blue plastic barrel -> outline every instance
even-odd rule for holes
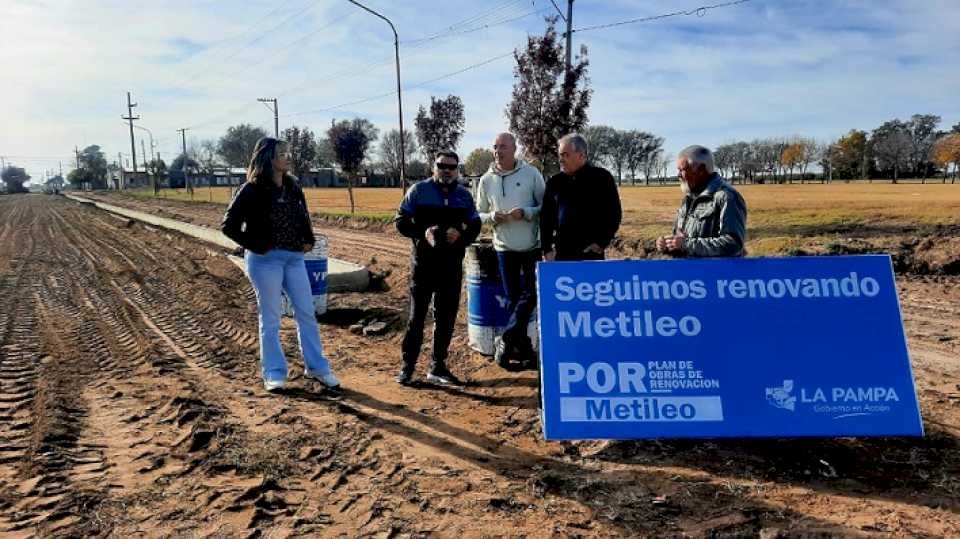
[[[305,255],[305,264],[312,291],[315,314],[324,314],[327,310],[328,245],[326,237],[317,235],[313,250]],[[282,297],[281,305],[282,313],[286,316],[293,316],[292,307],[285,292]]]
[[[481,241],[468,247],[464,261],[467,291],[467,301],[468,343],[470,347],[482,354],[490,356],[494,355],[496,338],[500,336],[509,320],[509,302],[502,285],[496,252],[489,241]],[[528,334],[535,349],[539,348],[536,317],[535,311],[528,325]]]

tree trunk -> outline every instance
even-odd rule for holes
[[[348,185],[348,192],[350,204],[350,212],[352,216],[355,212],[355,204],[353,190],[353,175],[348,175],[347,181]]]

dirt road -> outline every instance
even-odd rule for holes
[[[463,389],[401,388],[391,381],[397,362],[400,322],[386,336],[362,337],[346,327],[364,317],[402,317],[407,247],[390,232],[326,228],[332,255],[363,263],[376,256],[378,266],[391,270],[389,293],[334,296],[322,331],[327,352],[346,389],[338,397],[302,380],[294,329],[284,321],[283,342],[292,366],[291,387],[281,396],[265,395],[259,383],[257,325],[252,291],[241,271],[216,251],[194,241],[111,216],[94,208],[53,196],[0,196],[0,536],[195,536],[639,536],[841,535],[952,536],[960,535],[960,278],[900,276],[901,296],[928,437],[921,440],[800,440],[557,444],[540,440],[534,373],[504,373],[466,349],[463,327],[458,328],[451,365],[473,382]],[[169,204],[165,214],[206,225],[217,219],[223,208]]]

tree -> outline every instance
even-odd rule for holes
[[[650,177],[655,174],[659,167],[659,157],[663,150],[664,139],[655,135],[641,131],[629,131],[627,134],[630,145],[627,159],[627,163],[631,168],[634,185],[636,177],[634,166],[634,161],[639,161],[644,174],[644,181],[645,185],[649,185]]]
[[[352,215],[355,211],[355,202],[352,188],[358,172],[367,154],[368,149],[371,143],[376,140],[379,131],[368,120],[359,118],[352,120],[343,120],[334,123],[327,131],[327,137],[331,145],[336,161],[347,177],[348,183],[348,190]]]
[[[945,183],[949,170],[950,163],[954,164],[954,173],[951,183],[955,183],[960,167],[960,133],[952,133],[939,138],[933,146],[932,157],[933,162],[938,166],[943,168],[943,182]]]
[[[314,165],[320,168],[332,168],[336,163],[336,161],[332,146],[330,143],[329,139],[324,136],[316,141],[316,154],[314,160]]]
[[[154,193],[155,196],[159,194],[160,183],[159,178],[166,173],[167,167],[166,163],[162,160],[158,158],[155,158],[148,163],[147,166],[148,173],[150,174]]]
[[[183,154],[176,157],[171,163],[169,169],[173,171],[183,171],[184,163],[185,158]],[[197,160],[192,157],[187,157],[187,163],[188,171],[191,170],[197,171],[201,170],[201,164]]]
[[[421,105],[415,120],[416,135],[424,156],[427,162],[432,162],[439,151],[448,150],[454,151],[463,135],[465,122],[464,107],[461,99],[453,94],[444,99],[438,99],[432,96],[429,112]]]
[[[842,177],[847,179],[867,176],[868,172],[865,166],[868,161],[866,157],[868,148],[866,132],[860,130],[852,129],[849,133],[836,141],[832,146],[829,156],[835,177]]]
[[[217,144],[214,140],[207,139],[192,148],[188,148],[188,154],[192,154],[192,161],[196,163],[196,167],[201,173],[209,175],[213,174],[214,170],[222,165],[217,155]],[[189,166],[194,167],[191,163]]]
[[[28,191],[23,184],[27,182],[31,177],[26,172],[24,168],[13,166],[6,166],[0,174],[0,178],[6,185],[6,189],[7,193],[24,193]]]
[[[317,143],[315,134],[308,128],[301,128],[296,126],[292,126],[285,129],[282,133],[282,138],[288,142],[289,146],[291,172],[300,179],[307,173],[316,161],[317,153]]]
[[[488,170],[491,164],[494,160],[494,155],[491,150],[483,148],[476,148],[470,153],[465,161],[465,171],[468,176],[479,176]]]
[[[108,166],[103,153],[98,145],[92,145],[83,149],[79,155],[79,167],[68,174],[68,181],[72,184],[79,188],[86,186],[93,188],[105,188],[108,171]]]
[[[605,166],[610,166],[612,163],[612,158],[616,141],[617,133],[616,129],[610,126],[603,125],[587,126],[582,130],[582,134],[586,140],[588,146],[589,160],[596,165]],[[556,153],[556,139],[554,142],[553,153]]]
[[[927,177],[933,146],[937,139],[936,130],[941,120],[940,116],[928,114],[915,114],[907,124],[910,136],[912,149],[910,156],[911,167],[916,175],[921,175],[924,181]]]
[[[548,18],[544,36],[529,36],[525,51],[514,50],[516,65],[514,72],[515,79],[511,101],[505,109],[511,132],[516,134],[527,155],[543,165],[545,174],[558,170],[556,152],[558,139],[564,135],[582,130],[588,121],[587,112],[592,91],[588,88],[587,67],[587,48],[583,45],[572,63],[570,73],[565,75],[565,59],[563,45],[556,31],[556,18]]]
[[[415,159],[407,163],[406,171],[408,176],[414,178],[424,178],[429,177],[432,173],[431,165],[419,159]]]
[[[398,180],[395,185],[400,185],[399,179],[401,171],[401,155],[400,132],[396,129],[392,129],[382,136],[379,152],[380,157],[385,173]],[[416,145],[413,136],[410,131],[404,131],[403,144],[404,161],[409,165],[416,151]],[[408,167],[406,171],[408,177],[411,172]]]
[[[780,161],[785,169],[789,169],[791,177],[791,183],[794,169],[800,167],[805,150],[804,145],[800,142],[794,142],[785,147],[780,157]]]
[[[913,147],[910,125],[899,120],[891,120],[886,122],[872,132],[870,140],[870,146],[877,160],[879,167],[886,170],[893,169],[893,183],[897,183],[900,170],[909,165]]]
[[[239,125],[228,128],[226,134],[219,139],[217,147],[218,154],[229,167],[247,167],[257,141],[269,135],[263,129],[249,124],[239,124]]]

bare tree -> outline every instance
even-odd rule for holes
[[[913,146],[910,128],[908,124],[899,120],[891,120],[886,122],[872,132],[870,139],[870,145],[881,169],[893,169],[893,183],[897,183],[900,170],[909,165]]]
[[[381,140],[379,151],[379,156],[384,170],[391,178],[392,183],[395,178],[397,182],[392,184],[396,186],[401,184],[400,178],[401,168],[401,153],[400,134],[398,129],[392,129],[385,134]],[[405,131],[403,139],[403,152],[405,157],[405,161],[409,163],[417,150],[417,146],[410,131]]]

